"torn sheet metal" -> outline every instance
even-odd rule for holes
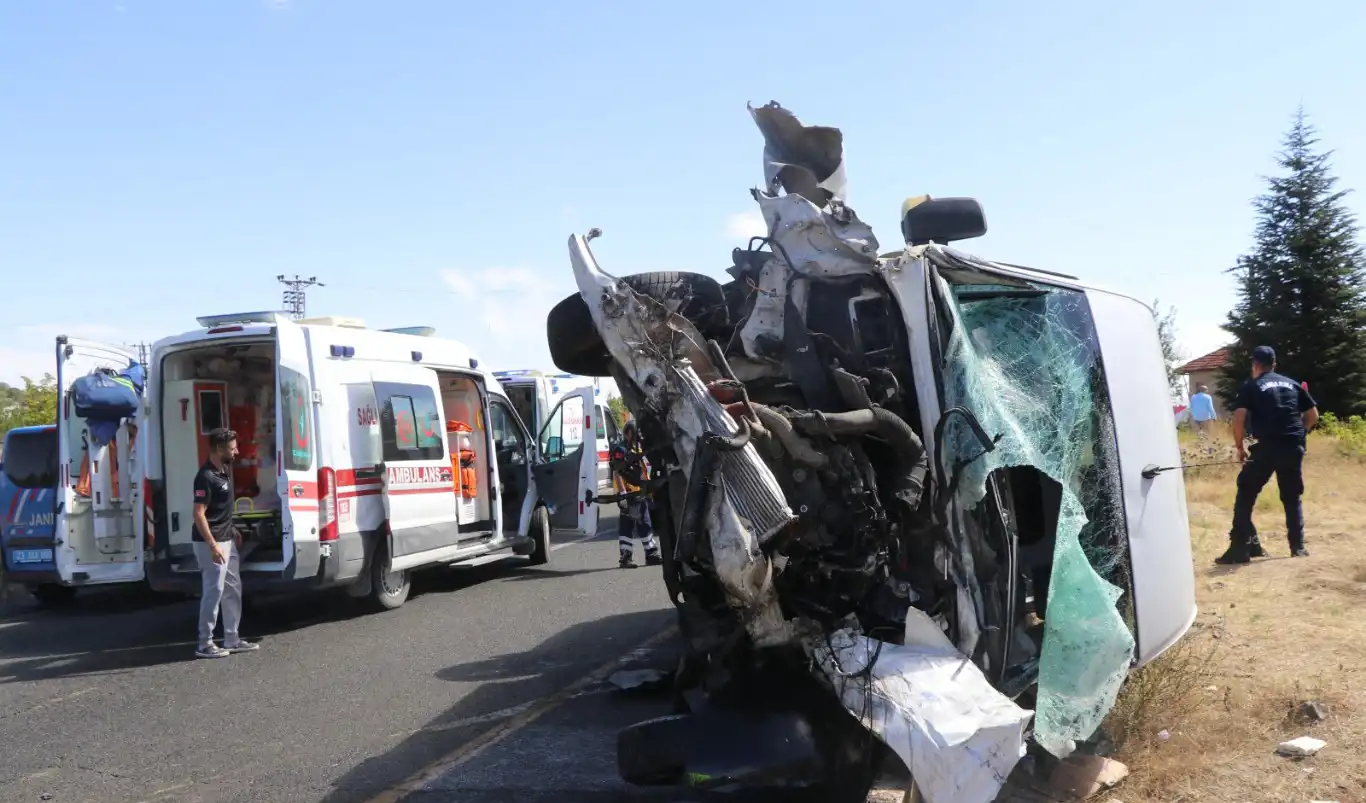
[[[1105,427],[1106,415],[1098,415],[1093,390],[1100,369],[1098,348],[1083,294],[1055,289],[1026,304],[1011,297],[948,305],[954,324],[946,354],[945,395],[947,404],[969,406],[988,433],[1003,435],[996,449],[964,467],[958,486],[959,508],[969,510],[985,498],[987,476],[1000,467],[1033,466],[1061,484],[1062,492],[1039,671],[1035,740],[1052,754],[1063,757],[1094,732],[1112,706],[1133,658],[1134,637],[1116,605],[1122,591],[1102,576],[1122,555],[1127,539],[1106,530],[1122,524],[1123,515],[1104,516],[1110,523],[1093,524],[1087,515],[1118,498],[1107,485],[1117,467],[1097,455],[1097,448],[1113,447],[1113,436]],[[982,450],[964,427],[954,427],[944,447],[954,460],[975,455]]]
[[[608,351],[646,396],[647,405],[662,412],[673,433],[684,473],[690,472],[694,456],[705,434],[735,435],[739,429],[720,403],[707,392],[703,378],[720,378],[705,350],[703,337],[689,321],[640,295],[599,268],[585,239],[576,235],[568,241],[576,282]],[[706,529],[717,574],[733,606],[745,610],[746,628],[760,646],[790,640],[790,630],[782,615],[773,586],[771,563],[758,547],[796,519],[773,473],[751,444],[721,457],[719,491],[711,494]]]
[[[1032,714],[995,690],[977,666],[959,652],[929,616],[914,608],[908,612],[905,644],[899,645],[879,642],[842,629],[813,651],[821,668],[833,683],[844,705],[903,759],[927,803],[989,803],[995,799],[1010,773],[1025,753],[1024,730]]]

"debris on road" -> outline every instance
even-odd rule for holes
[[[652,691],[667,688],[672,678],[671,674],[659,669],[648,668],[644,669],[622,670],[612,674],[607,681],[621,691]]]
[[[1310,757],[1315,755],[1325,747],[1327,742],[1307,735],[1296,739],[1284,742],[1278,746],[1277,751],[1281,755],[1289,757]]]

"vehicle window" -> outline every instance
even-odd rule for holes
[[[567,454],[583,444],[585,439],[584,425],[585,421],[585,410],[583,397],[575,396],[565,400],[562,406],[563,414],[563,452]]]
[[[435,392],[428,386],[408,384],[375,382],[374,389],[379,411],[382,450],[384,462],[436,461],[446,457],[446,442],[441,431],[440,414]]]
[[[9,482],[20,488],[35,489],[56,488],[59,468],[57,432],[55,428],[22,432],[10,432],[5,442],[3,470]]]
[[[294,471],[306,471],[312,467],[311,433],[310,420],[311,394],[308,381],[302,374],[283,366],[279,366],[280,396],[280,407],[282,415],[281,430],[284,437],[284,469]],[[221,396],[218,400],[221,406]]]
[[[606,421],[607,419],[607,408],[599,404],[596,408],[596,427],[595,436],[599,441],[608,438]]]
[[[425,397],[420,395],[413,398],[417,437],[417,448],[422,449],[440,448],[442,437],[442,427],[440,415],[435,397],[431,395]]]
[[[495,401],[490,404],[490,423],[496,447],[499,451],[525,451],[525,438],[511,408],[501,402]]]
[[[563,430],[563,403],[554,409],[550,415],[538,438],[539,451],[544,460],[553,460],[563,456],[564,451]]]
[[[219,391],[207,390],[199,392],[199,417],[201,429],[201,434],[206,434],[217,428],[225,426],[223,412],[223,400],[222,395]]]

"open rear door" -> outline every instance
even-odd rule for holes
[[[108,444],[97,445],[91,434],[89,422],[77,415],[72,390],[74,382],[100,368],[122,371],[136,359],[128,348],[62,336],[56,340],[56,378],[59,391],[57,421],[59,468],[55,501],[55,526],[54,562],[62,584],[88,585],[142,580],[144,556],[136,530],[134,513],[141,510],[141,472],[136,453],[136,430],[125,421]]]
[[[319,519],[320,495],[327,492],[318,485],[319,472],[315,462],[316,406],[312,373],[305,330],[282,318],[276,324],[276,436],[278,487],[282,509],[282,548],[284,565],[282,575],[284,579],[308,578],[317,574],[320,558]]]
[[[568,392],[551,411],[537,438],[537,464],[532,468],[539,498],[549,506],[552,528],[588,535],[596,534],[597,520],[596,506],[586,500],[597,491],[597,460],[594,391],[591,386]]]

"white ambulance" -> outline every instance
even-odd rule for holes
[[[566,373],[552,374],[530,369],[494,371],[522,419],[532,431],[538,431],[561,399],[569,392],[587,387],[593,387],[595,399],[595,433],[598,457],[598,484],[600,489],[611,488],[609,461],[610,445],[619,438],[617,422],[611,414],[608,402],[613,396],[619,396],[614,380],[607,377],[590,377]]]
[[[431,328],[371,330],[355,319],[323,318],[294,321],[282,313],[262,312],[200,317],[201,329],[161,340],[152,347],[141,430],[138,434],[143,510],[134,526],[146,550],[141,556],[148,582],[158,590],[197,590],[200,581],[192,546],[192,479],[207,456],[207,433],[224,425],[238,432],[239,459],[234,466],[236,522],[244,535],[242,578],[247,589],[346,587],[353,596],[369,596],[381,608],[395,608],[407,600],[411,571],[437,565],[486,562],[517,554],[538,565],[549,560],[551,527],[592,534],[597,518],[587,499],[596,486],[596,453],[584,434],[592,431],[593,389],[567,392],[533,439],[498,382],[462,343],[434,337]]]

